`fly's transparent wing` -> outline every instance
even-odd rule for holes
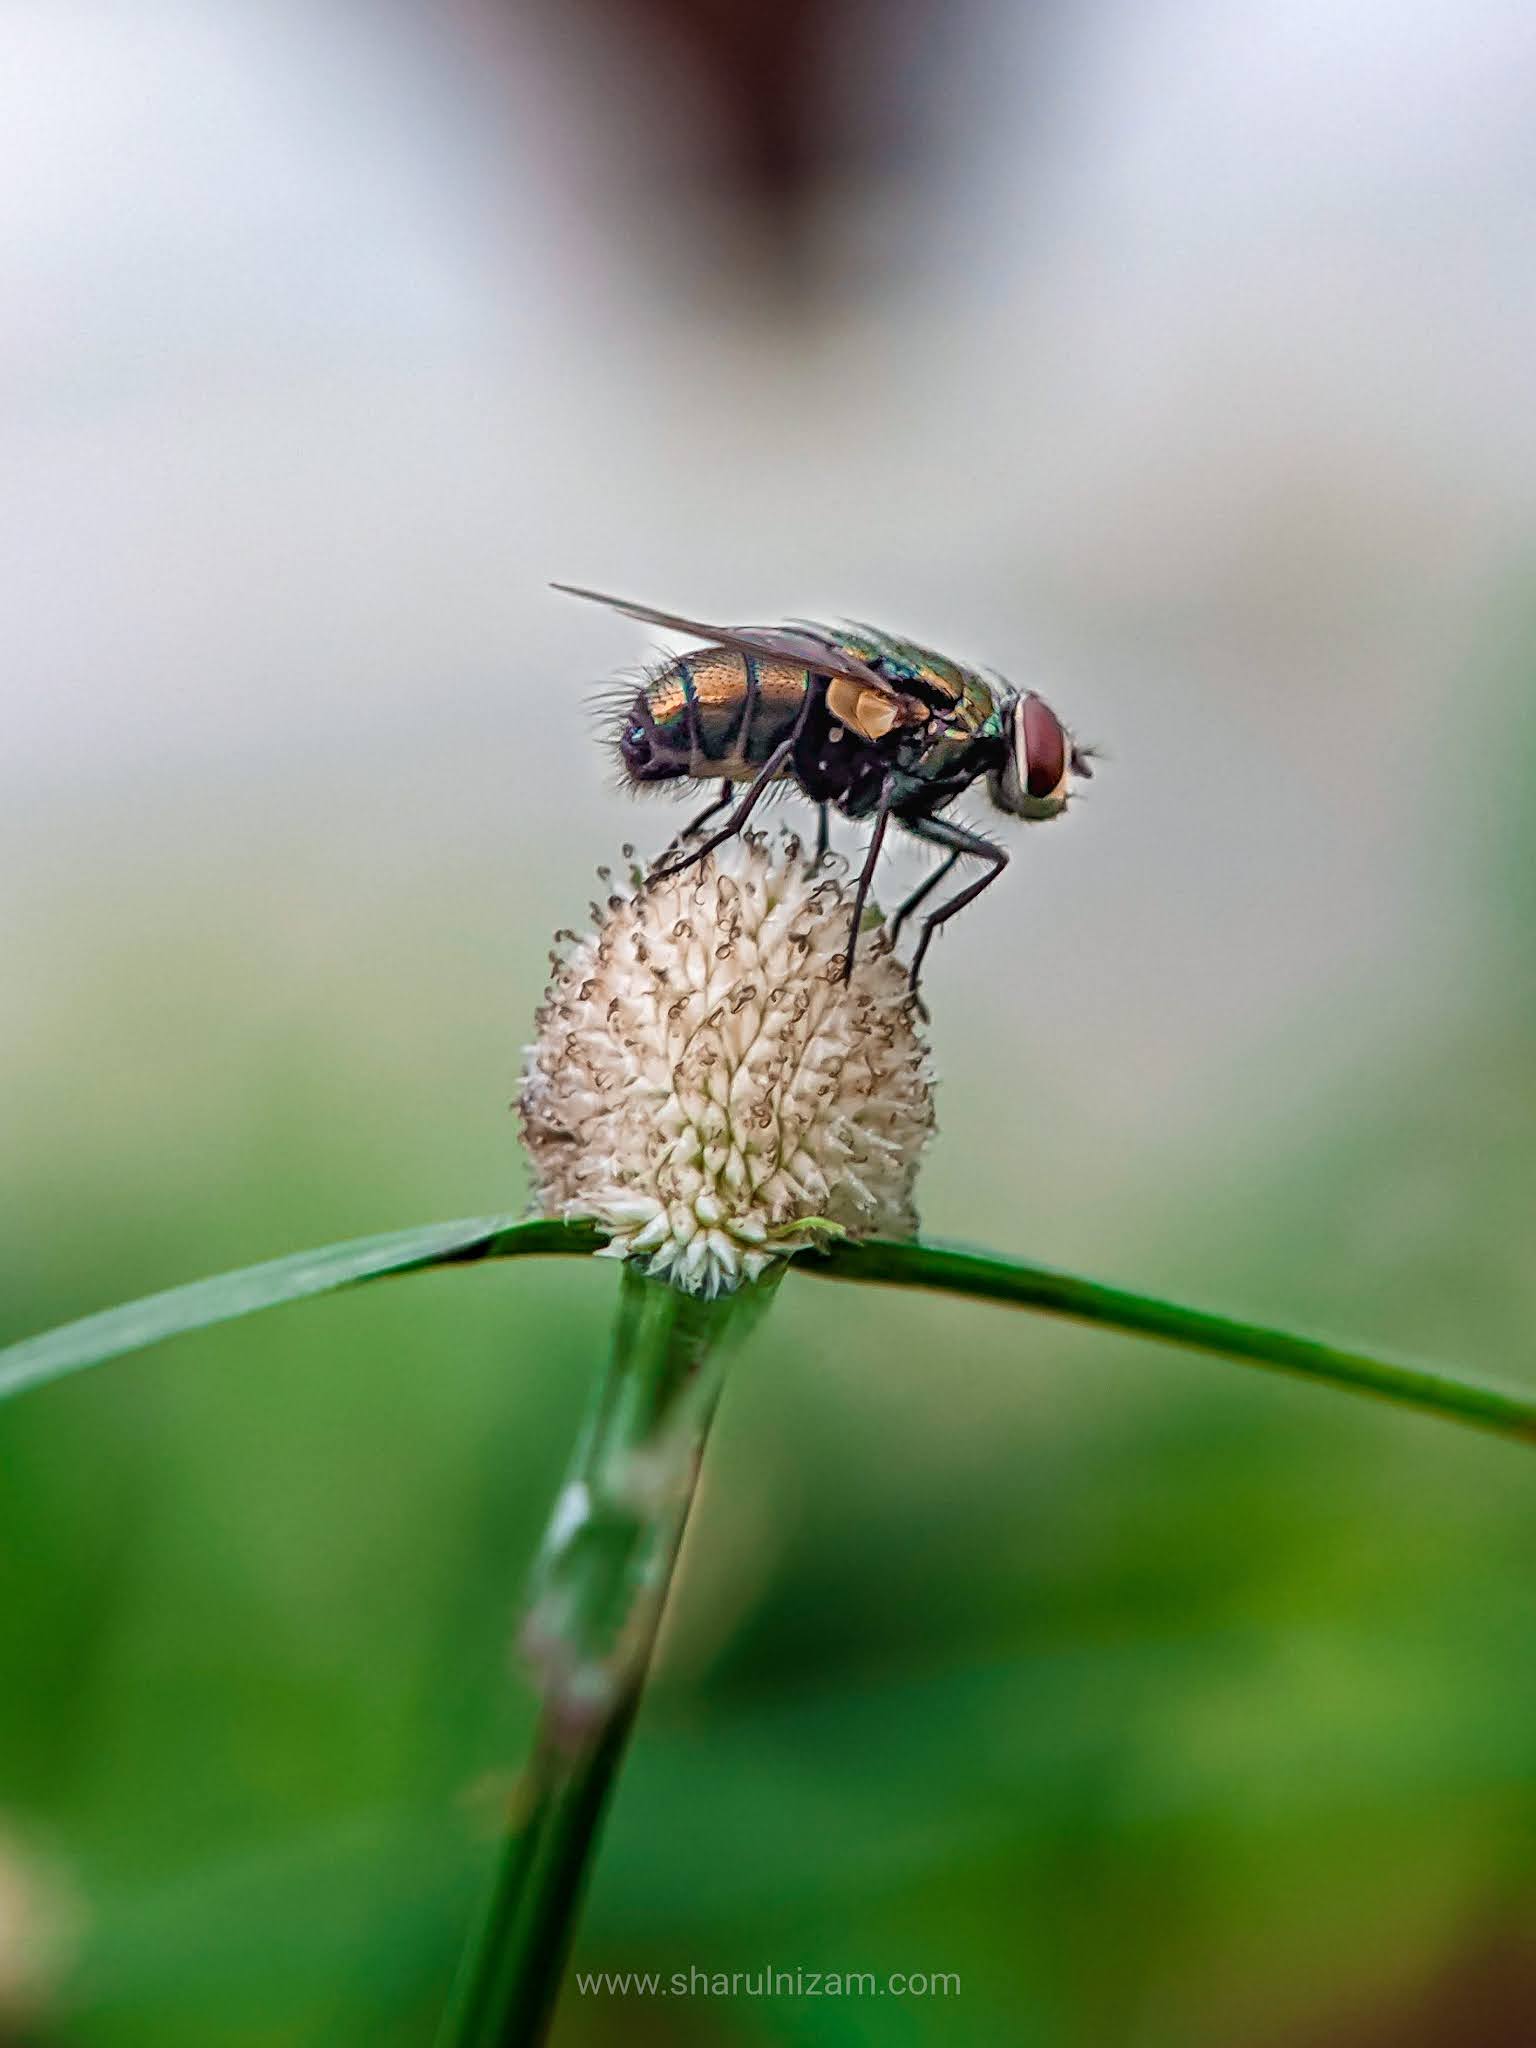
[[[550,587],[585,600],[600,603],[634,620],[692,636],[712,644],[768,659],[793,661],[817,673],[849,680],[901,707],[901,723],[922,715],[922,707],[909,699],[865,662],[830,641],[809,633],[782,628],[725,627],[698,621],[588,589],[557,582]]]

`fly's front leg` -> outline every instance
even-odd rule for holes
[[[829,805],[822,801],[818,806],[818,824],[815,861],[818,866],[826,859],[830,849]]]
[[[935,931],[975,899],[1002,873],[1010,858],[1004,850],[978,834],[937,816],[902,820],[912,834],[928,843],[948,849],[955,858],[970,855],[989,863],[988,870],[924,920],[908,979],[915,994],[923,962]],[[919,893],[923,895],[954,865],[952,860]]]
[[[891,923],[891,936],[893,943],[898,939],[903,925],[907,919],[950,874],[962,856],[958,850],[953,852],[923,880],[901,905]]]

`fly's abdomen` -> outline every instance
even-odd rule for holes
[[[677,659],[655,675],[637,695],[621,731],[619,746],[627,774],[637,783],[678,778],[750,780],[778,745],[792,733],[811,681],[804,667],[720,648],[706,648]]]

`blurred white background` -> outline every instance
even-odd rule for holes
[[[513,1205],[520,1175],[505,1103],[550,929],[580,916],[592,867],[626,838],[656,847],[676,815],[617,793],[585,702],[591,685],[655,651],[641,630],[550,594],[560,576],[715,617],[868,616],[1037,687],[1107,756],[1090,796],[1064,824],[1022,835],[1008,878],[944,937],[930,972],[946,1131],[924,1202],[929,1227],[1095,1264],[1106,1228],[1175,1228],[1181,1186],[1219,1195],[1257,1147],[1302,1138],[1455,1006],[1486,928],[1492,774],[1514,705],[1489,696],[1536,529],[1536,266],[1531,265],[1536,19],[1499,0],[961,10],[944,38],[916,7],[848,17],[820,123],[862,138],[795,197],[793,235],[750,233],[725,181],[718,102],[620,10],[149,0],[135,8],[14,0],[0,12],[0,568],[7,633],[3,816],[8,1150],[33,1204],[65,1147],[117,1177],[147,1151],[193,1186],[272,1111],[274,1052],[321,1031],[389,1136],[389,1088],[432,1074],[444,1150],[419,1212]],[[996,1217],[992,1155],[1014,1202],[1027,1165],[1030,1211]]]

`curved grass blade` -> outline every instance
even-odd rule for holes
[[[1273,1328],[1186,1307],[995,1254],[939,1244],[872,1240],[856,1245],[839,1245],[797,1261],[799,1271],[839,1280],[917,1288],[1000,1302],[1170,1343],[1359,1392],[1454,1419],[1467,1425],[1536,1443],[1536,1393],[1476,1382],[1428,1368],[1403,1364]]]
[[[0,1350],[0,1399],[168,1338],[227,1321],[259,1310],[391,1275],[489,1258],[554,1252],[591,1253],[603,1242],[592,1226],[500,1217],[468,1219],[368,1237],[302,1253],[181,1286],[81,1319]]]
[[[999,1302],[1147,1337],[1366,1394],[1536,1444],[1536,1395],[1381,1358],[1287,1332],[1174,1304],[1002,1256],[939,1244],[868,1240],[798,1257],[799,1272],[828,1279],[922,1289]],[[84,1319],[0,1350],[0,1399],[157,1341],[273,1306],[388,1275],[520,1254],[588,1255],[602,1248],[602,1235],[590,1224],[491,1218],[470,1219],[347,1242],[191,1284]]]

